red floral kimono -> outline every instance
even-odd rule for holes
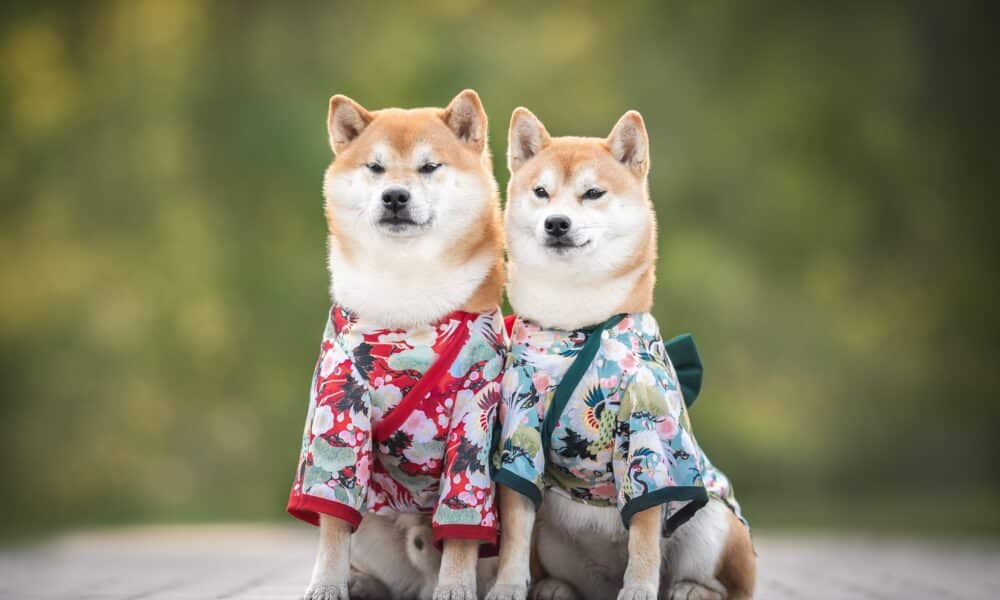
[[[435,324],[403,330],[379,327],[340,306],[332,307],[313,380],[298,468],[286,509],[292,516],[317,525],[321,513],[340,518],[357,528],[364,513],[412,512],[433,513],[434,542],[452,538],[479,539],[496,548],[497,524],[489,466],[489,456],[506,352],[506,338],[499,310],[480,314],[454,312]]]

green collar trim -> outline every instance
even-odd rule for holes
[[[660,489],[638,497],[628,502],[621,510],[621,517],[626,530],[630,527],[631,521],[635,514],[659,505],[674,501],[685,501],[689,502],[679,511],[670,517],[663,526],[664,531],[673,531],[709,501],[708,491],[702,486],[674,486]]]
[[[541,435],[545,456],[548,456],[552,437],[559,419],[571,397],[577,387],[599,351],[603,332],[615,326],[625,318],[626,314],[618,314],[597,325],[577,330],[589,336],[575,359],[566,372],[555,392],[551,405],[547,408],[545,418],[542,424]]]
[[[542,500],[542,491],[537,487],[535,483],[519,476],[511,471],[505,469],[501,469],[494,474],[493,478],[496,483],[504,486],[528,498],[533,504],[537,512]]]
[[[608,330],[620,323],[627,315],[619,313],[601,323],[592,326],[580,328],[575,331],[586,334],[588,338],[561,381],[556,390],[551,404],[548,408],[541,429],[542,444],[547,457],[551,444],[551,439],[560,418],[573,393],[600,350],[601,340],[604,331]],[[666,353],[674,367],[686,405],[689,409],[696,400],[701,390],[703,378],[703,366],[693,336],[689,333],[684,333],[664,343]]]

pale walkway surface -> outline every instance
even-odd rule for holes
[[[75,534],[36,547],[0,550],[0,599],[162,599],[195,600],[219,598],[298,599],[308,579],[315,542],[315,530],[304,526],[208,526],[200,527],[144,528]],[[803,537],[776,536],[758,533],[756,542],[760,558],[760,579],[757,597],[763,600],[793,598],[817,599],[830,598],[1000,598],[1000,547],[995,546],[883,541],[861,538]]]

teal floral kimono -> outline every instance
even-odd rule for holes
[[[665,344],[652,314],[617,315],[595,327],[571,331],[545,329],[518,317],[511,328],[512,346],[501,388],[500,431],[494,462],[494,480],[524,495],[538,505],[545,489],[587,504],[617,506],[627,528],[634,514],[657,505],[665,505],[664,532],[669,533],[707,503],[709,496],[721,498],[739,517],[740,510],[727,477],[712,465],[694,437],[687,409],[700,389],[701,366],[691,336],[681,336]],[[680,379],[668,351],[683,364]]]

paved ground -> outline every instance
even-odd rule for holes
[[[191,600],[232,598],[259,599],[297,599],[308,579],[316,533],[309,527],[248,526],[208,526],[200,527],[146,528],[76,534],[33,548],[0,550],[0,599],[94,599]],[[757,533],[756,543],[760,557],[760,579],[757,597],[763,600],[797,598],[811,599],[868,598],[1000,598],[1000,546],[894,542],[862,538],[786,537]]]

